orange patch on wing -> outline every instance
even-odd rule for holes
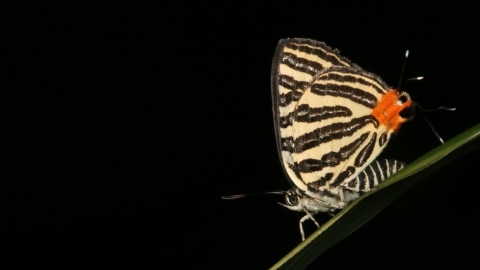
[[[385,94],[384,94],[373,110],[371,114],[373,116],[378,120],[380,124],[386,126],[390,130],[396,131],[400,128],[401,124],[407,121],[399,115],[402,110],[406,108],[411,106],[412,102],[410,99],[402,105],[397,104],[398,99],[401,95],[397,91],[396,89],[393,89]]]

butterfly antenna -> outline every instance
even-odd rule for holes
[[[227,196],[223,196],[220,198],[227,200],[238,199],[242,198],[249,197],[266,194],[284,194],[287,192],[285,191],[269,191],[267,192],[260,192],[254,193],[240,194]]]
[[[422,118],[427,122],[427,123],[437,138],[442,143],[440,144],[444,144],[444,141],[443,140],[438,133],[429,120],[425,117]]]
[[[423,109],[420,105],[416,104],[416,105],[420,110],[422,112],[431,112],[443,110],[448,111],[456,111],[456,108],[450,108],[442,106],[439,107],[434,109]],[[424,116],[422,116],[423,118],[427,123],[432,131],[442,144],[444,144],[444,142],[443,140],[438,133],[429,120]]]
[[[443,110],[448,111],[456,111],[456,108],[450,108],[442,106],[439,107],[434,109],[422,109],[423,112],[431,112]]]
[[[405,59],[402,68],[400,78],[397,89],[400,91],[401,86],[405,69],[407,61],[409,55],[409,51],[407,50],[405,54]],[[423,112],[431,112],[441,110],[454,111],[457,109],[455,108],[450,108],[441,106],[441,107],[434,109],[430,109],[426,110],[422,108],[418,104],[414,104]],[[432,131],[440,142],[443,144],[445,143],[438,133],[429,120],[424,116],[423,117],[429,126]],[[423,76],[419,76],[419,77],[410,78],[404,81],[418,81],[423,79],[424,77]]]
[[[408,49],[405,54],[405,58],[402,68],[399,81],[397,88],[398,91],[400,91],[401,86],[403,78],[404,72],[406,65],[409,54],[409,53]]]
[[[420,76],[418,77],[410,78],[405,81],[418,81],[423,79],[425,77]]]
[[[421,76],[405,79],[407,80],[403,81],[404,72],[406,67],[407,60],[409,55],[409,51],[407,50],[405,54],[405,59],[402,68],[400,76],[400,78],[397,89],[398,89],[399,92],[402,84],[402,82],[411,81],[418,81],[423,79],[425,77]]]

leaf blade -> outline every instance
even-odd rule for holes
[[[478,124],[421,157],[407,166],[379,185],[377,189],[362,196],[357,200],[352,203],[324,224],[315,232],[274,265],[271,269],[302,269],[306,267],[321,254],[353,232],[367,222],[397,198],[401,194],[427,176],[455,159],[475,150],[480,147],[480,124]]]

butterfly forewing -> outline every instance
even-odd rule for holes
[[[319,192],[326,191],[335,194],[339,191],[338,187],[355,186],[352,191],[365,191],[370,189],[370,185],[361,185],[362,180],[358,180],[356,185],[350,182],[376,158],[386,145],[393,130],[385,125],[386,121],[380,122],[373,112],[386,114],[377,107],[384,94],[392,90],[377,76],[367,72],[340,55],[338,51],[332,49],[321,42],[305,39],[288,39],[279,41],[274,58],[272,72],[272,86],[273,106],[277,144],[283,168],[293,186],[314,196]]]
[[[277,47],[273,62],[272,73],[272,94],[275,128],[276,132],[277,146],[282,164],[284,170],[292,184],[302,189],[307,188],[301,180],[297,170],[294,167],[296,162],[293,149],[292,140],[293,130],[292,123],[298,100],[311,85],[314,76],[318,74],[327,68],[335,65],[348,66],[352,66],[352,63],[322,42],[305,39],[289,39],[280,41]]]

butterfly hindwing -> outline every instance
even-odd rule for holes
[[[323,190],[330,190],[352,179],[377,157],[386,144],[378,144],[379,136],[387,131],[371,113],[378,101],[388,88],[379,78],[358,68],[333,66],[325,70],[317,76],[299,100],[294,115],[296,115],[292,125],[295,148],[295,155],[302,181],[312,189]]]

